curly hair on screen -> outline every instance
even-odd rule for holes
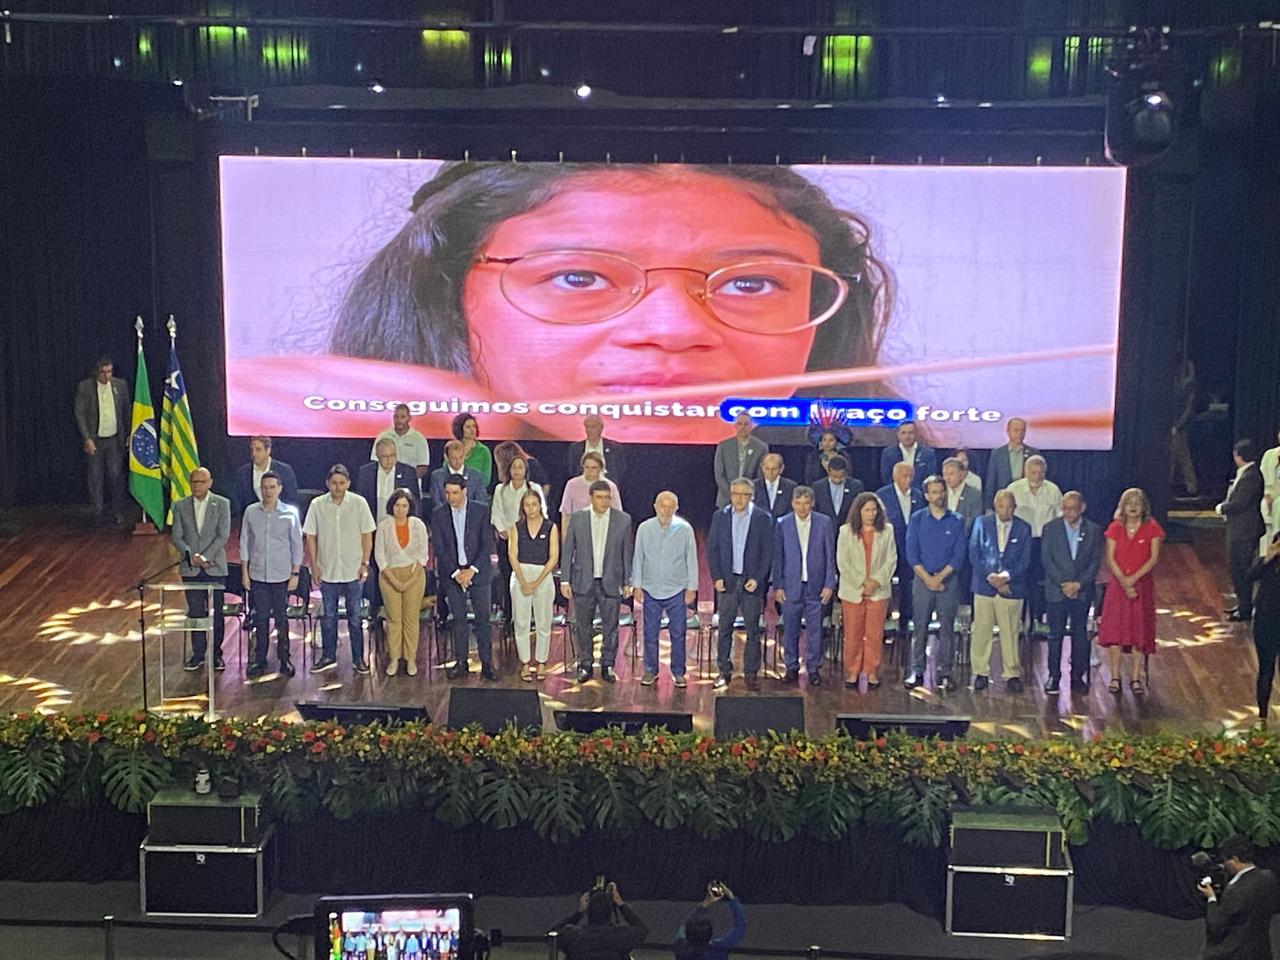
[[[695,175],[719,178],[737,184],[766,209],[804,224],[818,242],[821,264],[850,280],[850,295],[837,313],[817,329],[805,369],[813,371],[875,365],[893,307],[894,285],[890,271],[872,250],[870,226],[861,216],[835,207],[821,188],[785,166],[716,167],[525,164],[502,162],[451,162],[415,192],[407,224],[357,272],[343,299],[330,337],[329,350],[341,355],[423,365],[473,377],[480,365],[472,355],[462,297],[463,285],[479,251],[493,230],[506,220],[531,212],[590,176],[606,174],[646,185]]]

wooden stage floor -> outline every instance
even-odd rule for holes
[[[1110,730],[1137,732],[1215,730],[1249,724],[1256,663],[1248,628],[1223,621],[1223,590],[1229,588],[1220,529],[1192,527],[1190,542],[1168,544],[1158,571],[1159,649],[1151,659],[1149,692],[1142,698],[1106,692],[1107,667],[1095,667],[1089,695],[1044,695],[1045,643],[1034,644],[1027,692],[1011,696],[1000,682],[979,695],[965,687],[950,695],[901,688],[902,672],[887,649],[882,688],[864,695],[844,688],[837,674],[824,669],[824,685],[813,690],[801,679],[809,733],[829,733],[839,712],[971,715],[975,734],[989,736],[1082,736]],[[0,541],[0,710],[77,712],[141,706],[136,583],[139,577],[173,559],[167,537],[130,537],[115,529],[87,530],[73,511],[32,511],[18,536]],[[447,720],[448,683],[440,666],[415,676],[353,675],[345,637],[339,637],[339,671],[315,676],[305,673],[295,625],[294,660],[300,672],[291,680],[273,676],[247,684],[238,652],[239,625],[228,621],[226,645],[228,668],[217,680],[217,707],[243,716],[296,715],[294,701],[311,699],[425,705],[433,719]],[[690,636],[688,688],[676,691],[667,672],[665,636],[662,671],[657,686],[640,687],[640,663],[631,664],[625,640],[617,665],[619,683],[609,686],[598,678],[580,686],[567,680],[557,662],[549,679],[539,685],[547,725],[555,708],[677,711],[694,714],[696,727],[710,731],[714,710],[713,675],[699,676]],[[198,695],[205,675],[183,673],[176,639],[168,658],[167,688]],[[482,684],[474,660],[467,685],[521,688],[513,649],[499,649],[495,659],[502,676],[499,685]],[[152,637],[148,644],[153,703],[159,661]],[[797,692],[766,677],[760,696]],[[561,657],[559,634],[553,635],[552,660]],[[739,675],[728,693],[746,694]]]

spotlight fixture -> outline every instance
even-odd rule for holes
[[[112,63],[113,67],[118,69],[122,67],[123,61],[121,57],[117,56],[112,58]]]
[[[587,100],[592,94],[592,89],[587,83],[580,83],[575,90],[575,95],[581,100]]]
[[[933,101],[935,106],[942,107],[949,106],[949,100],[944,94],[939,94],[935,96]]]
[[[379,80],[375,79],[369,83],[367,90],[374,94],[382,94],[386,88]]]
[[[181,78],[173,78],[171,81],[172,85],[176,87],[182,87],[184,82]]]
[[[1168,45],[1168,28],[1144,28],[1130,27],[1128,36],[1105,67],[1111,83],[1108,93],[1106,124],[1106,153],[1109,160],[1120,165],[1142,165],[1153,160],[1175,143],[1178,133],[1182,102],[1186,93],[1186,76],[1178,56]]]
[[[540,66],[538,72],[541,78],[547,78],[550,76],[551,72],[550,68],[546,66]]]

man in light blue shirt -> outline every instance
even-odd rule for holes
[[[279,670],[288,678],[296,672],[291,662],[287,604],[288,593],[298,590],[298,577],[303,557],[302,526],[297,509],[279,500],[282,489],[280,478],[271,470],[263,474],[260,484],[261,500],[246,507],[240,529],[241,583],[248,596],[248,607],[253,616],[254,638],[253,656],[245,675],[251,680],[265,674],[271,619],[275,621]]]
[[[688,605],[696,600],[699,570],[694,532],[689,523],[677,516],[678,498],[669,490],[658,494],[654,504],[656,516],[641,523],[637,529],[632,570],[633,597],[643,603],[643,645],[644,673],[640,684],[650,686],[656,682],[658,671],[658,640],[662,616],[666,615],[671,648],[670,666],[674,685],[679,688],[685,687],[685,637]]]

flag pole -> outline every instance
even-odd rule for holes
[[[140,522],[136,522],[132,530],[132,536],[147,536],[158,535],[159,531],[155,525],[148,517],[144,509]],[[139,350],[138,356],[142,357],[141,349],[144,336],[144,321],[141,315],[137,315],[134,326]],[[132,443],[132,435],[129,439]],[[137,375],[135,370],[135,380]]]

